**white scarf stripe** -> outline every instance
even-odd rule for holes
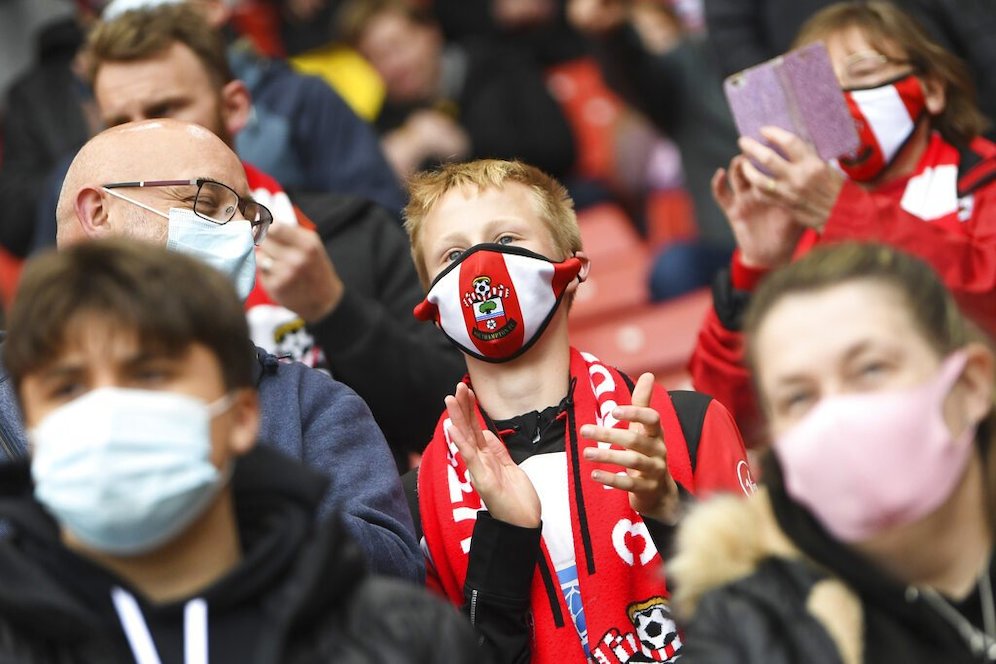
[[[504,254],[506,267],[513,283],[523,318],[524,333],[523,340],[531,339],[544,319],[545,314],[551,310],[556,299],[551,285],[555,266],[551,263],[544,264],[537,268],[538,261],[534,258],[512,254]],[[541,278],[534,280],[528,276],[534,272]],[[535,314],[543,312],[539,317]],[[535,289],[528,288],[535,285]]]

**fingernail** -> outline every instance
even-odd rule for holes
[[[622,417],[624,412],[625,411],[621,408],[616,407],[618,408],[613,409],[612,413],[613,417],[617,418],[617,419]]]
[[[596,458],[596,450],[591,448],[583,450],[583,454],[585,458],[590,460]]]
[[[602,475],[601,471],[595,470],[596,471],[592,471],[591,476],[593,480],[597,481],[601,481],[602,477]]]
[[[593,427],[589,425],[585,425],[581,427],[580,432],[583,437],[590,437],[593,431]]]

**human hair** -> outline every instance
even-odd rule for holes
[[[988,121],[977,106],[975,89],[966,66],[959,58],[932,40],[914,18],[907,14],[894,3],[883,0],[852,0],[831,5],[814,14],[801,28],[794,42],[794,47],[821,40],[851,27],[857,27],[877,50],[886,55],[900,56],[909,60],[918,75],[936,79],[944,86],[946,105],[941,114],[932,118],[932,124],[949,143],[964,145],[987,129]]]
[[[757,332],[774,307],[788,296],[812,294],[844,284],[860,281],[881,284],[891,289],[901,298],[917,331],[934,351],[942,358],[971,342],[978,342],[991,347],[990,339],[964,316],[954,298],[930,266],[918,258],[886,245],[859,243],[843,243],[835,245],[816,248],[800,259],[777,271],[764,280],[752,298],[745,318],[744,329],[747,340],[747,362],[754,376],[758,396],[763,399],[763,394],[756,382],[758,363],[764,359],[757,356]],[[996,432],[996,403],[979,427],[979,440],[987,443]]]
[[[376,18],[385,13],[393,13],[398,14],[415,23],[423,25],[433,25],[435,21],[433,15],[428,11],[405,0],[346,0],[335,14],[334,25],[335,34],[343,41],[356,48],[365,31]]]
[[[434,170],[416,174],[408,181],[409,201],[404,211],[405,227],[409,236],[413,261],[422,284],[427,288],[429,284],[427,267],[422,252],[422,232],[425,219],[442,197],[451,190],[472,187],[478,190],[501,189],[508,183],[518,183],[530,189],[538,216],[550,232],[555,246],[560,255],[547,257],[556,260],[565,259],[582,249],[582,241],[572,201],[565,188],[557,180],[535,167],[522,162],[491,159],[483,159],[460,163],[448,163]]]
[[[222,273],[191,257],[155,245],[119,238],[85,241],[59,251],[42,254],[27,263],[8,320],[8,334],[3,347],[3,361],[17,390],[25,377],[37,372],[59,357],[80,326],[93,319],[107,322],[113,329],[135,333],[142,347],[172,356],[182,355],[195,342],[204,345],[218,360],[227,390],[253,386],[252,364],[255,358],[242,305],[231,283]]]
[[[141,9],[130,10],[111,20],[98,23],[89,36],[86,47],[89,64],[89,78],[91,82],[95,80],[101,66],[108,62],[134,62],[151,58],[161,53],[175,43],[183,44],[193,52],[218,89],[234,79],[228,62],[224,40],[220,34],[213,30],[201,14],[186,2],[176,4],[164,4]]]

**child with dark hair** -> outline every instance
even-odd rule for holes
[[[0,543],[0,660],[42,662],[303,662],[339,660],[381,662],[470,661],[477,656],[472,634],[457,615],[413,587],[369,576],[358,551],[336,517],[317,527],[315,515],[328,482],[322,476],[258,442],[259,407],[252,369],[254,355],[240,301],[227,277],[200,261],[147,244],[121,240],[94,240],[43,257],[28,265],[10,320],[3,358],[16,387],[31,445],[31,458],[0,467],[0,518],[9,519],[14,532]]]

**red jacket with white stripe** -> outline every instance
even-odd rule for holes
[[[801,239],[795,253],[796,258],[818,244],[853,240],[885,243],[913,254],[931,264],[967,314],[990,334],[996,334],[996,144],[978,137],[965,149],[959,150],[935,133],[912,175],[891,182],[869,192],[850,180],[842,188],[821,235],[809,230]],[[765,273],[742,265],[735,254],[730,270],[719,275],[714,290],[714,305],[703,324],[689,366],[694,389],[711,395],[731,410],[749,448],[766,443],[749,373],[744,364],[744,343],[739,325],[751,292]]]

